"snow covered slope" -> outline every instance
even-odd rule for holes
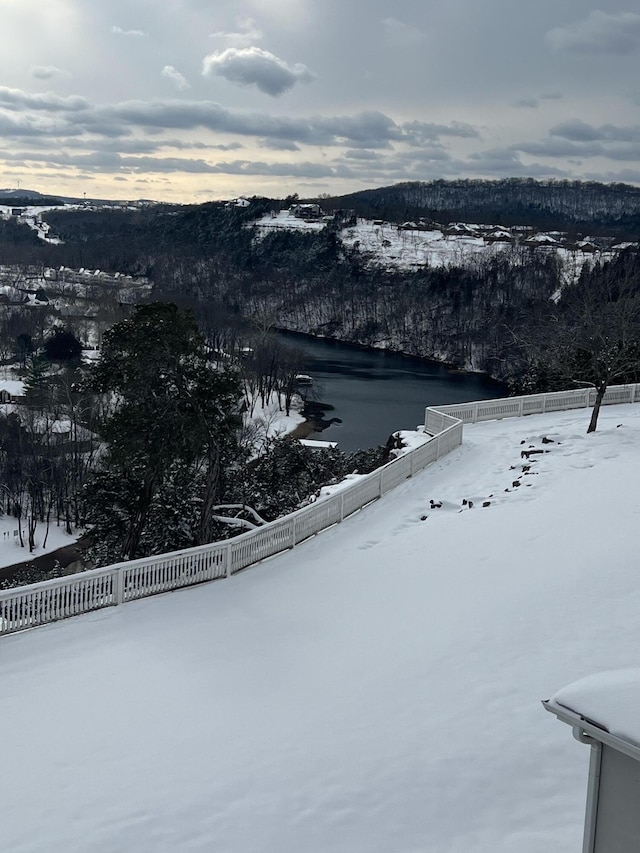
[[[576,853],[580,848],[589,749],[577,743],[539,704],[566,684],[598,670],[638,666],[640,595],[636,537],[640,484],[635,474],[640,458],[640,405],[603,409],[599,432],[587,436],[585,410],[467,426],[463,446],[364,511],[299,548],[227,580],[129,604],[0,640],[0,714],[4,734],[0,756],[1,848],[14,853],[212,851],[219,853],[339,853],[514,853]],[[549,451],[522,458],[522,450]]]
[[[596,260],[607,261],[624,248],[624,244],[620,244],[615,251],[591,249],[587,255],[580,247],[546,233],[524,234],[515,240],[516,229],[510,230],[495,226],[484,226],[460,223],[454,227],[428,229],[409,223],[404,226],[378,220],[357,219],[357,223],[340,231],[339,238],[345,248],[362,254],[370,265],[378,265],[388,269],[413,270],[429,267],[465,267],[480,259],[508,251],[512,257],[514,242],[545,252],[554,252],[562,262],[565,281],[575,281],[585,263],[590,267]],[[296,217],[286,209],[274,216],[266,214],[254,223],[259,237],[276,230],[321,231],[328,223],[323,219],[308,221]],[[627,245],[638,247],[635,243]]]

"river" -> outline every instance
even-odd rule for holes
[[[311,398],[334,407],[324,414],[325,419],[339,418],[342,423],[333,423],[320,433],[312,434],[311,438],[336,441],[342,450],[349,451],[384,444],[391,433],[401,429],[413,429],[424,422],[424,406],[494,398],[506,396],[505,386],[483,375],[457,372],[447,366],[380,350],[367,350],[332,341],[282,331],[279,335],[281,341],[304,351],[304,372],[312,376],[313,384],[300,390]]]

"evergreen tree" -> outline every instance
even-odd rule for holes
[[[160,511],[162,504],[158,497],[176,471],[202,471],[199,519],[188,545],[205,542],[211,530],[211,507],[220,502],[226,467],[232,462],[236,449],[237,408],[241,390],[237,374],[231,367],[214,369],[208,359],[205,343],[192,315],[169,303],[154,303],[137,307],[130,318],[112,327],[104,336],[101,357],[90,380],[91,389],[109,398],[110,410],[101,430],[108,445],[102,472],[86,489],[89,522],[93,522],[95,540],[119,540],[119,554],[111,547],[112,558],[131,558],[142,556],[144,531],[149,527],[151,513]],[[109,506],[117,507],[115,518],[110,518]],[[182,532],[179,545],[187,544]]]

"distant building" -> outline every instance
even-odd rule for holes
[[[292,204],[289,213],[297,218],[306,219],[318,219],[323,216],[323,211],[319,204],[315,203],[311,204]]]
[[[23,402],[25,398],[25,387],[23,382],[19,380],[0,380],[0,403],[16,403]]]
[[[226,208],[236,207],[245,208],[249,207],[252,203],[247,199],[242,197],[238,197],[240,198],[233,199],[225,204]]]

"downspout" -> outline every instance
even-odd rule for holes
[[[600,778],[602,755],[602,743],[586,734],[583,729],[578,726],[572,726],[573,737],[580,742],[591,746],[588,782],[584,832],[582,853],[595,853],[596,824],[599,794]]]

